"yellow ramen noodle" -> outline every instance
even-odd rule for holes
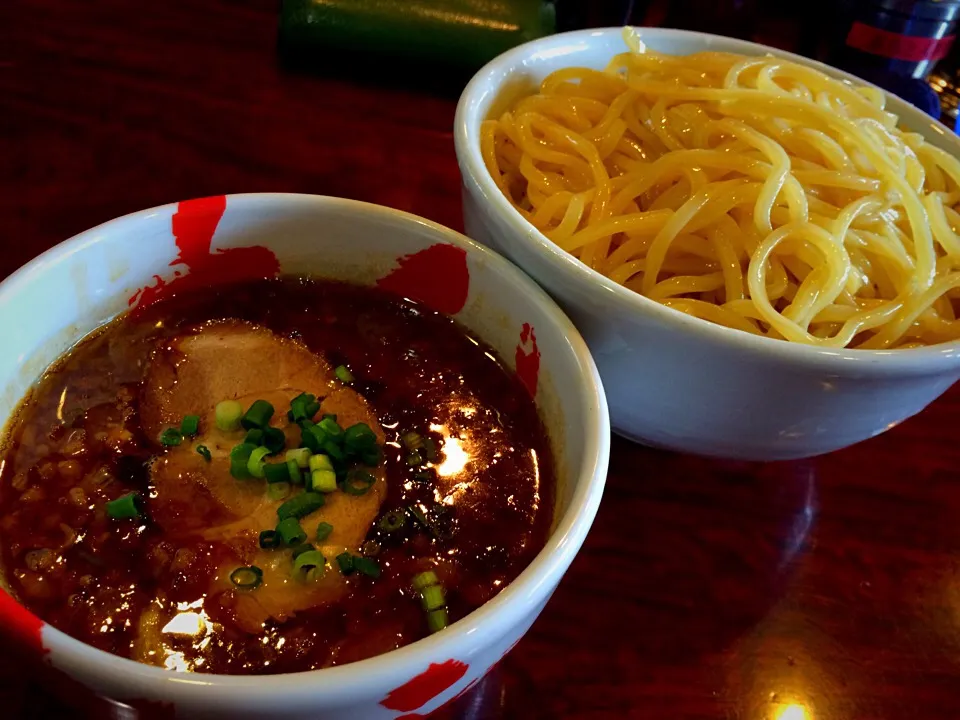
[[[783,59],[707,52],[681,57],[651,52],[629,28],[624,34],[630,51],[614,57],[605,71],[568,67],[545,78],[538,93],[521,99],[499,118],[483,123],[481,145],[486,166],[502,192],[524,216],[556,244],[612,280],[684,313],[755,334],[828,347],[907,348],[960,338],[954,299],[960,299],[960,161],[898,126],[879,91],[832,79],[819,71]]]

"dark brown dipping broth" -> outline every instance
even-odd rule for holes
[[[448,317],[376,290],[332,282],[283,279],[230,286],[169,298],[133,316],[122,317],[79,344],[46,375],[20,409],[9,430],[0,480],[0,545],[3,574],[16,597],[35,614],[76,639],[121,656],[133,657],[141,613],[157,602],[164,620],[182,617],[164,637],[163,655],[155,663],[176,670],[236,674],[296,672],[350,662],[387,652],[428,635],[425,615],[409,582],[419,572],[433,568],[445,586],[451,623],[490,600],[522,571],[545,544],[552,518],[555,482],[549,445],[532,399],[495,353]],[[407,522],[402,532],[386,535],[374,524],[367,539],[378,541],[381,577],[349,576],[346,597],[331,606],[302,612],[281,625],[269,620],[259,635],[243,631],[231,613],[235,589],[209,594],[211,572],[237,550],[211,541],[170,539],[149,520],[151,487],[146,464],[157,451],[144,436],[138,416],[139,382],[148,357],[158,342],[206,320],[225,318],[247,320],[303,342],[333,366],[346,363],[358,378],[354,387],[372,404],[388,437],[384,453],[389,491],[380,513],[420,503],[437,517],[433,534]],[[434,439],[441,453],[424,478],[406,464],[399,437],[411,429]],[[106,516],[105,503],[134,490],[146,497],[147,520],[113,520]]]

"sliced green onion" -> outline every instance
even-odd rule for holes
[[[354,556],[348,552],[344,552],[337,556],[336,560],[343,575],[350,575],[354,570]]]
[[[196,415],[189,415],[184,417],[181,423],[180,429],[183,435],[191,437],[198,435],[200,418]]]
[[[226,400],[217,404],[215,410],[215,420],[217,428],[224,432],[232,432],[240,429],[241,419],[243,415],[243,407],[237,400]]]
[[[324,418],[318,424],[329,436],[337,436],[341,434],[343,430],[336,421],[329,418]]]
[[[428,462],[438,462],[438,456],[435,442],[430,438],[428,437],[423,439],[423,451]]]
[[[160,443],[166,447],[177,446],[181,444],[184,438],[180,430],[176,428],[171,427],[165,429],[160,436]]]
[[[294,460],[300,469],[307,469],[309,466],[309,460],[312,453],[308,448],[299,448],[295,449],[290,449],[286,451],[285,458],[287,461]]]
[[[443,587],[438,584],[434,584],[427,587],[420,591],[422,608],[427,612],[438,609],[446,606]]]
[[[316,539],[318,542],[322,542],[328,538],[333,531],[333,527],[330,523],[324,522],[320,522],[317,528],[316,535]]]
[[[351,495],[357,496],[361,496],[368,492],[377,479],[370,473],[363,470],[356,469],[349,472],[342,486],[343,491]]]
[[[286,461],[287,470],[291,483],[297,485],[303,484],[303,476],[301,470],[298,465],[296,460],[291,459]]]
[[[319,453],[323,451],[323,445],[327,439],[327,434],[321,427],[317,425],[305,423],[301,425],[301,442],[304,447],[309,449],[312,453]]]
[[[282,543],[282,539],[279,533],[275,530],[264,530],[259,535],[259,546],[263,549],[277,549]]]
[[[428,612],[427,615],[428,627],[432,633],[438,632],[444,629],[448,624],[448,616],[446,608],[441,608]]]
[[[407,508],[407,511],[419,525],[421,525],[423,529],[430,530],[430,523],[424,511],[417,505],[412,505]]]
[[[383,531],[389,533],[395,532],[403,528],[406,523],[406,515],[403,511],[396,510],[385,513],[378,522],[378,527]]]
[[[375,432],[365,423],[357,423],[345,429],[343,440],[344,446],[353,451],[357,452],[367,449],[376,445],[377,439]]]
[[[314,401],[307,405],[305,409],[306,413],[307,419],[312,419],[316,414],[319,410],[321,406],[320,402]]]
[[[416,432],[412,431],[404,434],[402,437],[402,442],[405,448],[409,451],[417,450],[423,446],[423,438]]]
[[[293,549],[292,553],[292,557],[294,560],[300,555],[305,552],[311,551],[315,551],[316,548],[310,543],[303,543]]]
[[[271,454],[278,454],[284,449],[286,442],[285,434],[279,428],[269,427],[263,428],[263,437],[262,444],[270,450]]]
[[[137,518],[142,515],[141,501],[139,494],[135,492],[131,492],[107,503],[106,507],[108,516],[112,519],[120,519]]]
[[[321,454],[317,454],[309,457],[309,468],[311,471],[322,470],[335,470],[329,456]]]
[[[353,562],[353,566],[356,571],[362,574],[375,579],[380,577],[381,573],[381,569],[378,563],[373,559],[366,557],[354,557]]]
[[[262,465],[262,471],[264,477],[268,483],[289,483],[291,479],[288,467],[285,461],[280,463],[266,463]]]
[[[311,490],[322,493],[331,493],[337,491],[337,482],[336,473],[331,470],[318,469],[311,472]]]
[[[212,456],[211,452],[207,446],[201,444],[196,447],[196,451],[208,462],[212,462]]]
[[[287,415],[290,422],[297,423],[305,419],[312,419],[317,410],[310,411],[315,405],[318,409],[320,405],[315,402],[316,396],[312,394],[302,393],[291,400],[291,408]]]
[[[284,500],[289,496],[291,489],[291,483],[284,481],[279,482],[273,482],[268,485],[267,490],[267,494],[268,498],[275,501],[278,500]]]
[[[257,449],[256,446],[245,443],[241,443],[233,448],[230,453],[231,467],[230,472],[233,477],[239,479],[249,479],[251,475],[247,467],[250,458],[253,451]]]
[[[352,383],[355,379],[353,375],[349,369],[344,365],[339,365],[335,370],[335,374],[338,379],[342,382],[346,384]]]
[[[252,477],[260,479],[264,478],[264,473],[265,457],[271,453],[268,448],[260,446],[253,449],[250,454],[247,464],[247,470]]]
[[[439,584],[438,576],[432,571],[425,571],[415,576],[412,582],[413,588],[419,592],[421,592],[428,587]]]
[[[338,418],[339,417],[335,414],[327,413],[322,416],[321,420],[330,419],[336,422]]]
[[[382,453],[380,447],[376,445],[360,454],[360,458],[363,463],[364,464],[369,467],[376,467],[379,463],[382,457]]]
[[[270,403],[261,399],[257,399],[243,415],[240,421],[241,426],[245,429],[262,428],[266,427],[274,413],[274,408]]]
[[[347,459],[345,454],[338,444],[336,440],[328,439],[323,443],[321,451],[330,457],[332,461],[343,462]]]
[[[277,526],[276,531],[285,547],[295,547],[300,545],[306,541],[306,535],[296,517],[287,517],[279,522]]]
[[[295,558],[293,568],[293,576],[302,581],[310,582],[321,579],[325,573],[325,567],[326,559],[320,551],[314,550],[310,550],[300,554]]]
[[[323,495],[317,492],[304,492],[295,496],[281,505],[277,511],[278,517],[281,521],[290,518],[301,518],[315,511],[323,506],[325,501]]]
[[[237,588],[245,590],[251,590],[257,588],[262,582],[263,574],[261,569],[256,566],[250,566],[248,567],[241,567],[234,570],[230,575],[230,580]]]
[[[422,465],[424,461],[423,457],[420,450],[415,450],[407,455],[405,459],[407,465],[413,467],[417,467]]]
[[[263,442],[263,430],[259,428],[253,428],[246,433],[243,442],[257,446],[261,445]]]

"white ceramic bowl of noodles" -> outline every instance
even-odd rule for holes
[[[599,504],[607,469],[610,436],[607,409],[599,377],[581,336],[548,296],[509,262],[451,230],[401,211],[343,199],[290,194],[253,194],[202,199],[140,211],[93,228],[49,250],[0,283],[0,326],[6,339],[0,358],[0,413],[5,423],[45,368],[80,339],[134,303],[140,288],[169,286],[182,279],[215,277],[233,267],[233,274],[263,273],[264,257],[286,274],[306,274],[375,286],[388,277],[388,288],[443,310],[488,343],[525,379],[543,418],[555,456],[558,484],[553,528],[544,548],[521,574],[491,601],[441,632],[400,649],[359,662],[317,671],[252,677],[181,673],[138,663],[88,646],[38,619],[5,592],[0,576],[0,634],[5,652],[39,660],[35,678],[52,692],[63,692],[72,706],[99,718],[111,709],[123,717],[180,718],[371,718],[420,717],[445,704],[479,680],[526,632],[549,598],[586,536]],[[178,213],[179,239],[171,230]]]
[[[712,456],[758,460],[798,458],[825,453],[877,435],[921,410],[960,378],[960,346],[955,342],[921,348],[883,351],[832,349],[756,336],[686,315],[617,284],[563,251],[523,217],[500,191],[484,165],[479,142],[481,122],[502,113],[514,100],[531,93],[550,72],[567,67],[604,68],[613,56],[626,51],[621,27],[566,33],[531,42],[502,54],[477,73],[461,95],[455,122],[456,150],[463,181],[463,205],[467,234],[512,259],[544,287],[570,315],[590,346],[608,394],[613,428],[621,435],[651,445]],[[755,55],[771,53],[860,84],[866,83],[828,66],[765,46],[724,37],[669,29],[637,28],[643,42],[654,50],[679,56],[709,50]],[[891,95],[885,107],[900,116],[901,124],[955,156],[960,156],[960,139],[914,107]]]

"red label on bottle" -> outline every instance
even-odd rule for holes
[[[936,61],[946,56],[956,36],[951,35],[940,38],[922,37],[899,34],[870,26],[860,22],[854,22],[846,39],[846,45],[857,50],[888,58],[915,62]]]

